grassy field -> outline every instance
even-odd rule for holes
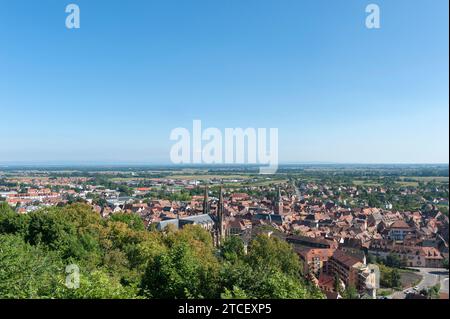
[[[399,179],[403,181],[405,180],[417,182],[431,182],[431,181],[439,183],[448,183],[449,181],[449,177],[443,176],[415,176],[409,177],[403,176],[399,178]]]
[[[382,185],[383,184],[379,183],[369,180],[354,180],[352,181],[355,186],[364,186],[373,187],[377,187]]]
[[[243,180],[249,179],[252,177],[248,175],[218,175],[210,174],[212,175],[204,174],[198,175],[192,174],[188,174],[184,175],[178,174],[180,175],[174,175],[166,177],[170,179],[187,180],[204,180],[215,179],[232,180],[230,179]]]
[[[448,184],[449,180],[449,177],[441,176],[436,177],[434,176],[411,176],[413,177],[407,176],[400,176],[395,183],[400,186],[407,187],[418,187],[420,182],[428,183],[429,182],[433,182],[443,184]],[[354,185],[358,186],[377,187],[382,185],[380,182],[369,179],[356,179],[352,181]]]
[[[115,182],[120,182],[118,183],[132,181],[136,181],[151,180],[151,178],[129,177],[113,177],[115,178],[111,178],[110,181]]]
[[[405,187],[418,187],[419,185],[419,183],[415,181],[399,181],[401,182],[396,182],[397,185]]]

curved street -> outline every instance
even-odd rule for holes
[[[449,294],[449,271],[443,268],[413,268],[419,270],[419,274],[422,275],[422,279],[418,285],[414,287],[408,288],[402,291],[398,291],[391,295],[392,299],[405,299],[406,295],[408,291],[413,291],[413,288],[417,287],[417,292],[423,289],[428,289],[439,283],[440,285],[440,292]]]

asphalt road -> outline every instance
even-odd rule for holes
[[[441,281],[441,288],[440,292],[443,292],[448,294],[449,292],[449,280],[448,275],[447,273],[447,278],[442,278]]]
[[[418,292],[422,289],[427,289],[439,283],[440,283],[441,287],[440,292],[449,293],[449,274],[448,270],[441,268],[414,268],[419,270],[419,274],[423,277],[420,283],[415,287],[418,287]],[[409,288],[399,292],[395,292],[395,293],[391,295],[392,299],[405,299],[407,291],[413,290]]]

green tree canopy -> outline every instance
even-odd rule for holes
[[[81,203],[43,209],[27,214],[17,214],[6,203],[0,203],[0,298],[222,298],[323,298],[323,294],[303,280],[300,275],[300,260],[289,244],[279,238],[260,235],[253,239],[246,255],[242,240],[238,237],[229,237],[219,249],[214,246],[211,233],[199,226],[189,224],[180,230],[146,231],[138,215],[118,213],[105,220],[89,206]],[[70,264],[78,265],[80,272],[80,287],[72,290],[65,285],[65,267]]]
[[[0,235],[0,298],[49,298],[53,292],[53,288],[57,283],[57,275],[62,273],[63,266],[62,262],[57,254],[48,252],[43,249],[39,246],[32,246],[24,242],[22,237],[18,235],[3,235]]]
[[[145,226],[140,216],[136,214],[130,213],[115,213],[110,216],[110,220],[113,221],[117,221],[122,222],[128,225],[128,227],[134,230],[141,230],[139,231],[145,230]]]
[[[297,277],[300,275],[301,266],[299,257],[288,243],[276,237],[270,237],[266,235],[260,234],[251,242],[247,259],[248,263],[254,268],[262,268],[267,271],[272,270],[279,270],[283,273]]]

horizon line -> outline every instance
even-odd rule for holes
[[[214,163],[210,164],[206,163],[193,163],[177,164],[165,162],[150,162],[128,161],[116,161],[112,162],[106,161],[33,161],[6,161],[4,162],[0,161],[0,166],[4,167],[13,166],[142,166],[158,166],[191,167],[209,167],[214,166],[218,167],[231,166],[263,166],[266,164],[254,163]],[[294,165],[449,165],[449,162],[338,162],[316,161],[308,161],[302,162],[282,162],[277,165],[279,166]]]

